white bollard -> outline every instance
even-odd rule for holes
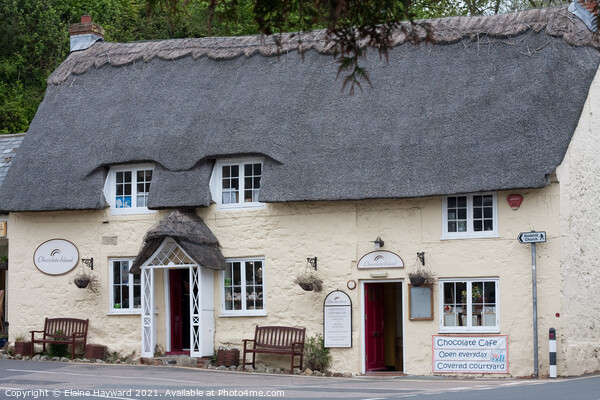
[[[557,348],[556,345],[556,333],[554,328],[550,328],[549,333],[549,378],[557,378],[556,353]]]

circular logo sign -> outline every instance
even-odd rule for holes
[[[68,272],[74,268],[77,264],[79,259],[79,255],[78,250],[74,244],[64,239],[52,239],[41,244],[36,250],[34,254],[34,263],[37,268],[44,273],[51,275],[60,275]]]

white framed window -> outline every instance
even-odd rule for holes
[[[498,237],[498,224],[497,197],[496,193],[480,193],[478,194],[468,194],[447,196],[443,198],[442,212],[443,216],[442,239],[476,238],[493,237]]]
[[[110,314],[141,314],[141,282],[140,275],[136,275],[129,273],[134,258],[111,258],[109,261],[109,300],[110,298],[109,311]]]
[[[147,208],[149,192],[153,173],[154,165],[150,164],[139,164],[126,166],[111,167],[107,177],[104,189],[104,193],[111,207],[111,212],[113,215],[126,214],[138,214],[155,212]]]
[[[262,160],[258,159],[243,159],[241,160],[220,160],[216,162],[211,179],[211,194],[219,209],[248,208],[260,208],[266,205],[258,201],[258,197],[260,189],[263,166]]]
[[[266,315],[265,302],[266,298],[265,294],[264,279],[264,258],[237,258],[235,259],[227,259],[226,268],[221,274],[222,302],[222,316],[237,316]]]
[[[439,279],[440,298],[440,332],[499,332],[499,281],[495,278],[471,278],[467,279]]]

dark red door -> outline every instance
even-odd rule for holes
[[[383,283],[370,283],[365,285],[365,315],[366,371],[372,371],[385,370],[384,349],[384,296]]]
[[[184,353],[184,349],[189,349],[190,344],[189,305],[189,273],[188,269],[170,269],[169,274],[171,328],[171,353]]]

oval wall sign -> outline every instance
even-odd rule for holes
[[[404,268],[403,260],[396,254],[392,252],[383,250],[378,250],[366,254],[360,259],[357,265],[357,269],[382,268]]]
[[[78,250],[74,244],[64,239],[51,239],[39,245],[34,254],[34,265],[42,272],[51,275],[60,275],[68,272],[74,268],[77,264],[79,259],[79,255]]]

